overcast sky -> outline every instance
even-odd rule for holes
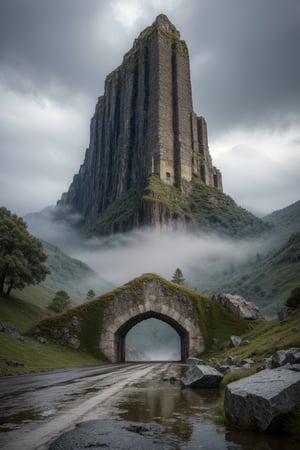
[[[98,96],[103,95],[105,76],[122,62],[123,54],[131,48],[134,39],[146,26],[151,25],[159,13],[165,13],[180,31],[189,48],[194,108],[195,112],[207,118],[210,148],[215,165],[222,171],[224,190],[242,206],[261,215],[283,207],[300,199],[300,0],[0,0],[0,203],[20,215],[39,210],[48,205],[53,205],[68,188],[73,176],[78,170],[89,142],[89,124]]]

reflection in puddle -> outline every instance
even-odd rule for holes
[[[167,381],[163,381],[164,377],[174,376],[174,374],[155,374],[155,377],[144,382],[133,385],[125,390],[123,397],[117,404],[119,417],[125,420],[135,422],[155,422],[165,427],[168,432],[173,436],[174,445],[183,450],[215,449],[250,450],[256,449],[263,450],[281,450],[285,448],[292,450],[298,449],[297,444],[287,437],[278,436],[262,435],[251,432],[231,430],[223,425],[217,425],[218,417],[216,406],[223,402],[223,389],[198,389],[182,388],[179,382],[173,384]],[[186,371],[186,366],[172,365],[172,370],[177,369],[176,377],[181,377],[181,370]]]
[[[26,410],[9,416],[1,417],[0,418],[0,432],[4,432],[12,430],[16,428],[19,424],[32,422],[33,421],[37,421],[42,419],[42,415],[41,411],[37,410]]]

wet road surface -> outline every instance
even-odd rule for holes
[[[133,449],[138,450],[164,449],[199,450],[281,450],[285,448],[292,450],[298,449],[298,444],[287,437],[259,435],[253,432],[235,431],[215,422],[218,417],[215,407],[222,403],[223,389],[182,389],[180,383],[173,380],[179,377],[187,370],[187,366],[177,363],[146,363],[144,364],[127,364],[63,370],[48,373],[4,378],[0,379],[0,448],[7,450],[82,450],[88,448],[99,450],[103,448],[117,450]]]
[[[85,368],[62,370],[41,374],[27,375],[16,377],[5,377],[0,379],[0,448],[8,450],[37,450],[47,449],[51,441],[62,432],[71,428],[79,421],[83,419],[84,415],[103,402],[112,395],[119,393],[124,386],[135,381],[153,369],[153,364],[123,364],[119,365],[100,366],[96,368]]]

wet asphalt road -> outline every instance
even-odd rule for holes
[[[79,421],[84,420],[84,416],[110,397],[120,392],[124,386],[136,381],[154,368],[158,364],[131,364],[114,364],[92,367],[64,369],[43,373],[0,378],[0,448],[7,450],[39,450],[48,449],[51,442],[62,433],[72,428]]]

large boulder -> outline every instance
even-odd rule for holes
[[[231,336],[230,337],[230,346],[233,347],[237,347],[242,344],[242,339],[238,336],[233,335]]]
[[[259,308],[252,302],[247,300],[241,296],[237,295],[228,294],[220,293],[212,297],[216,300],[216,301],[228,309],[233,313],[238,316],[242,318],[249,319],[257,319],[263,317],[260,315]]]
[[[266,432],[278,431],[283,423],[285,415],[293,410],[300,401],[300,372],[292,370],[292,366],[285,366],[273,370],[267,369],[259,372],[254,375],[244,378],[229,384],[225,389],[224,408],[226,418],[232,423],[238,426],[246,427],[253,427],[259,431]]]
[[[289,363],[293,364],[300,363],[300,348],[288,348],[290,349],[283,350],[279,350],[274,353],[273,354],[271,358],[271,368],[276,368],[282,366]]]
[[[223,379],[223,374],[216,369],[210,366],[204,365],[196,365],[187,371],[181,379],[181,383],[185,386],[189,387],[212,388],[217,387]]]

